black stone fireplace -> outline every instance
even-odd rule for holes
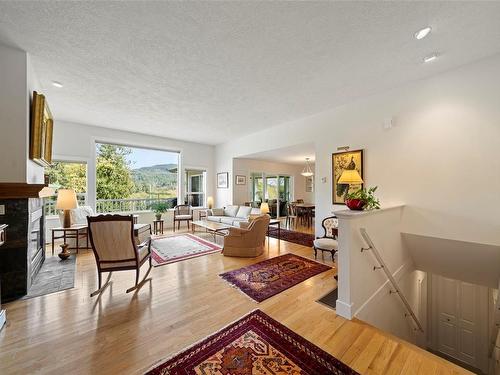
[[[26,294],[45,259],[45,237],[43,199],[37,198],[18,198],[14,199],[0,199],[0,205],[5,205],[5,215],[0,216],[0,224],[8,224],[7,239],[5,243],[0,249],[0,259],[1,301],[4,302],[19,298]]]

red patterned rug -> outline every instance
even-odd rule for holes
[[[158,266],[180,261],[221,251],[221,247],[218,245],[194,235],[187,233],[183,234],[153,237],[151,245],[153,265]]]
[[[279,239],[282,240],[298,244],[312,248],[315,237],[313,234],[309,234],[296,231],[289,230],[282,228],[279,232]],[[273,226],[269,226],[269,236],[274,238],[278,238],[278,228]]]
[[[292,254],[286,254],[281,256],[275,257],[252,265],[218,275],[239,289],[257,302],[260,302],[285,290],[311,277],[330,269],[332,268],[326,265]]]
[[[194,345],[150,370],[147,375],[187,374],[224,375],[261,375],[282,374],[305,375],[309,374],[322,375],[334,374],[339,375],[357,375],[358,373],[343,363],[259,310],[256,310],[218,332]]]

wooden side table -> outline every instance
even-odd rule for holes
[[[153,223],[153,233],[156,235],[160,233],[163,234],[164,232],[164,220],[154,220]]]
[[[87,225],[73,225],[68,228],[61,227],[53,228],[52,231],[52,255],[54,255],[55,240],[63,238],[64,244],[67,244],[67,239],[72,238],[76,240],[76,247],[68,248],[68,249],[76,249],[77,255],[80,248],[79,238],[85,236],[86,244],[85,248],[89,248],[88,234],[88,230]],[[62,232],[63,234],[58,236],[56,232]]]

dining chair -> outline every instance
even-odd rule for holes
[[[286,225],[289,229],[292,222],[294,227],[296,226],[297,214],[297,208],[295,204],[289,203],[287,205],[287,210]]]
[[[152,267],[151,258],[151,233],[145,237],[143,243],[137,244],[134,234],[133,215],[99,215],[87,217],[89,236],[95,258],[98,274],[98,289],[90,294],[91,297],[101,293],[110,285],[112,272],[117,271],[132,270],[136,270],[136,278],[134,286],[126,290],[127,293],[140,288],[146,281]],[[141,281],[139,283],[140,268],[147,261],[149,261],[149,268]],[[102,273],[109,272],[106,282],[102,286]]]
[[[193,219],[193,215],[192,210],[190,205],[182,204],[184,205],[178,205],[174,207],[173,226],[173,230],[175,233],[175,227],[176,221],[178,224],[178,229],[180,229],[180,225],[181,221],[186,221],[188,229],[190,228],[190,224],[189,224]]]

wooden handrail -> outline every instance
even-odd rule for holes
[[[368,248],[362,248],[361,251],[371,250],[380,266],[374,268],[374,270],[379,269],[383,270],[396,293],[400,298],[405,306],[409,314],[412,318],[417,326],[420,332],[424,332],[423,328],[419,320],[413,311],[411,306],[402,292],[392,274],[389,270],[383,259],[368,234],[365,228],[360,228],[360,232],[363,238],[368,246]]]

